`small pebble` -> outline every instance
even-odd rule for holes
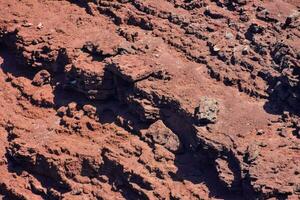
[[[225,36],[226,40],[227,38],[228,40],[233,38],[234,37],[232,33],[230,32],[226,32]]]
[[[37,29],[42,29],[43,28],[43,24],[41,23],[40,22],[37,26]]]
[[[26,23],[25,23],[21,26],[26,27],[30,27],[34,24],[28,22]]]
[[[257,131],[257,135],[263,135],[264,134],[264,130],[260,129],[258,130]]]

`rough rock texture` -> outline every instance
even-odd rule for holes
[[[0,198],[13,199],[172,199],[300,199],[300,78],[300,2],[295,0],[88,0],[0,0]]]

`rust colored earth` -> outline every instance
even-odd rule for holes
[[[118,199],[139,200],[250,199],[300,199],[300,0],[70,0],[0,0],[0,199],[17,200],[74,200],[111,200]]]

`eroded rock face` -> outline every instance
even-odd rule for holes
[[[197,0],[193,1],[175,0],[145,0],[92,1],[0,0],[0,189],[0,198],[13,199],[207,199],[299,199],[300,168],[299,113],[299,46],[299,2],[294,0],[255,1],[241,0]]]
[[[219,158],[215,160],[216,164],[217,171],[219,175],[220,180],[225,184],[227,188],[234,188],[235,177],[233,172],[231,170],[229,166],[229,164],[226,160],[226,159]]]
[[[147,78],[152,74],[155,72],[155,62],[149,58],[145,57],[142,59],[140,59],[141,55],[130,55],[128,56],[118,56],[112,59],[111,64],[108,65],[108,70],[109,70],[118,75],[123,79],[129,82],[134,82],[142,80]]]

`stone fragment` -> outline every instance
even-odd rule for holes
[[[260,129],[256,131],[258,132],[255,134],[259,135],[263,135],[265,133],[264,130]]]
[[[252,163],[256,160],[259,155],[260,151],[260,147],[257,144],[253,143],[249,145],[248,144],[247,150],[246,150],[244,158],[247,163]]]
[[[197,123],[204,124],[214,123],[217,121],[217,117],[219,110],[219,104],[217,100],[212,98],[204,97],[202,97],[200,101],[198,106],[195,109],[194,116],[197,122]]]
[[[246,46],[242,49],[242,54],[244,55],[248,55],[249,53],[249,48],[250,47]]]
[[[68,104],[67,113],[67,114],[69,117],[73,117],[77,111],[77,103],[73,102],[72,102]]]
[[[216,44],[213,48],[214,53],[215,52],[219,52],[220,50],[220,49]]]
[[[149,128],[146,132],[145,136],[151,138],[151,140],[155,143],[159,144],[163,146],[167,149],[173,152],[177,152],[180,149],[181,145],[178,136],[174,133],[167,127],[165,125],[161,120],[158,120],[149,127]]]
[[[142,100],[135,98],[131,98],[133,97],[129,98],[129,107],[132,112],[139,116],[139,119],[146,122],[152,122],[158,119],[159,119],[159,109],[153,105],[150,101],[144,99]]]
[[[248,1],[249,0],[234,0],[234,2],[240,5],[246,5]]]
[[[216,164],[216,168],[218,173],[219,178],[220,178],[227,188],[231,188],[233,186],[234,180],[235,178],[233,173],[229,167],[229,164],[225,159],[219,158],[215,160]]]
[[[42,29],[44,27],[42,23],[41,22],[37,25],[37,29]]]
[[[93,118],[94,117],[95,117],[97,111],[96,107],[95,107],[91,105],[87,104],[88,105],[84,105],[83,108],[84,111],[88,116]]]
[[[42,70],[40,71],[35,75],[33,79],[32,84],[36,86],[41,86],[47,84],[49,84],[51,79],[51,77],[50,73],[46,70]]]
[[[225,38],[229,40],[233,38],[235,36],[230,32],[226,32],[225,37]]]
[[[204,14],[214,19],[219,19],[224,18],[224,14],[223,16],[222,10],[217,7],[213,7],[207,6],[205,9],[205,10]]]
[[[24,27],[31,27],[33,24],[29,22],[27,22],[21,25]]]
[[[32,100],[39,105],[49,107],[54,105],[54,95],[52,89],[50,85],[46,85],[44,86],[43,86],[34,93],[32,97]]]
[[[66,115],[67,109],[65,106],[61,106],[57,111],[57,115],[61,117],[64,117],[62,116]]]

